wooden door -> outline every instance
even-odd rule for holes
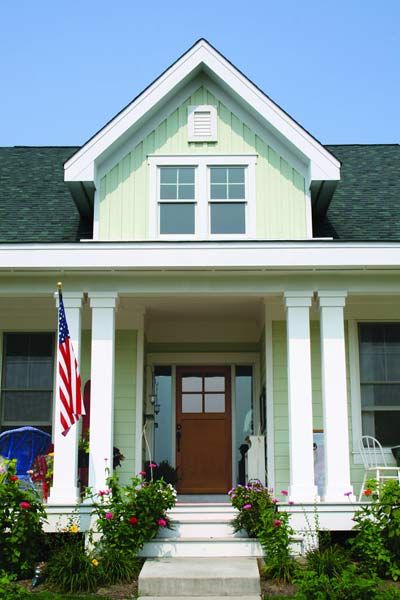
[[[178,470],[178,492],[183,493],[227,493],[232,484],[231,439],[231,376],[229,367],[199,367],[178,367],[176,371],[176,403],[177,407],[176,428],[176,462]]]

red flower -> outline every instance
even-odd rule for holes
[[[363,491],[363,493],[365,496],[369,496],[372,495],[373,491],[372,489],[368,488],[367,489]]]
[[[141,471],[140,470],[139,475],[144,476],[146,476],[146,471]]]
[[[19,479],[18,476],[13,475],[9,477],[9,480],[12,482],[14,482],[18,480]]]
[[[129,518],[129,523],[132,525],[137,525],[138,521],[138,518],[134,516],[133,516]]]
[[[282,525],[282,521],[278,519],[274,520],[274,523],[273,523],[275,527],[280,527]]]
[[[157,520],[157,524],[161,527],[166,527],[167,525],[167,521],[165,519],[161,518]]]
[[[25,509],[26,510],[30,508],[31,507],[30,503],[26,501],[22,501],[19,505],[21,509]]]

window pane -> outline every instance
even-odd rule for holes
[[[154,446],[154,458],[157,463],[166,460],[172,465],[172,385],[171,367],[165,366],[160,367],[155,367],[154,373],[157,402],[159,406],[159,412],[155,417]]]
[[[210,170],[210,175],[211,183],[224,183],[224,185],[227,181],[227,168],[225,167],[211,167]]]
[[[216,234],[229,234],[236,233],[241,234],[245,233],[245,203],[211,203],[211,233]]]
[[[375,352],[369,352],[361,351],[360,356],[360,372],[361,382],[385,381],[385,358],[383,353]]]
[[[373,385],[363,384],[361,388],[362,407],[367,407],[396,406],[400,406],[400,384],[377,384]],[[400,431],[399,436],[400,438]]]
[[[195,177],[194,172],[195,174],[195,170],[194,167],[180,167],[178,171],[178,182],[181,184],[194,184]]]
[[[245,171],[244,167],[229,167],[228,172],[228,179],[229,183],[243,183],[244,185],[245,178],[244,171]]]
[[[195,230],[195,205],[192,203],[188,204],[178,203],[171,203],[167,204],[160,204],[160,234],[194,234]]]
[[[221,413],[225,412],[225,394],[213,394],[209,393],[205,395],[205,413]]]
[[[177,187],[176,185],[166,184],[162,184],[160,187],[160,199],[177,199]]]
[[[195,186],[193,185],[183,184],[185,185],[180,185],[178,189],[178,199],[182,200],[184,199],[191,200],[195,198]]]
[[[230,184],[228,188],[228,195],[229,199],[245,199],[245,188],[244,184]]]
[[[205,391],[221,392],[225,391],[225,377],[220,375],[205,375],[204,387]]]
[[[214,200],[223,199],[227,199],[227,185],[223,184],[212,184],[211,187],[211,199]]]
[[[38,422],[47,423],[51,423],[51,408],[52,392],[46,392],[22,391],[20,392],[3,392],[2,396],[3,406],[3,422],[18,422],[26,424]]]
[[[187,377],[185,374],[182,378],[182,391],[185,392],[201,392],[202,390],[202,378],[201,376],[197,376],[189,375]]]
[[[29,368],[28,356],[14,356],[12,357],[6,357],[4,364],[4,372],[3,383],[4,387],[9,388],[28,389],[28,366]]]
[[[162,184],[165,183],[171,183],[176,184],[177,182],[177,171],[178,171],[176,167],[161,167],[160,170],[160,181]]]
[[[182,394],[182,413],[202,413],[202,394]]]
[[[392,446],[399,445],[400,441],[400,411],[380,411],[375,413],[375,436],[383,446]]]

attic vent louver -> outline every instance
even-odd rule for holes
[[[217,141],[217,111],[215,106],[209,105],[201,105],[197,106],[193,106],[189,107],[188,118],[188,141],[192,142]]]

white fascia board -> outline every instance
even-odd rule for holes
[[[118,243],[40,244],[0,245],[0,271],[21,270],[96,270],[100,271],[121,270],[230,270],[240,269],[260,271],[277,270],[288,270],[292,271],[329,269],[355,269],[359,270],[400,269],[400,243],[361,243],[309,242],[305,241],[293,242],[238,242],[166,242]]]
[[[201,40],[193,47],[91,139],[73,156],[65,164],[65,181],[94,181],[94,162],[113,144],[140,120],[150,110],[169,94],[191,74],[204,66],[245,101],[288,141],[307,157],[311,165],[312,180],[340,180],[340,164],[337,159],[243,75],[205,41]]]

